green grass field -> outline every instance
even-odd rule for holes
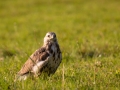
[[[118,0],[58,0],[1,0],[0,3],[0,90],[120,90],[120,1]],[[18,82],[14,82],[15,76],[29,56],[37,49],[42,46],[43,42],[44,35],[51,30],[57,34],[58,39],[62,52],[63,60],[60,66],[57,71],[53,76],[45,78],[43,74],[41,77],[32,79],[30,78],[25,81]]]

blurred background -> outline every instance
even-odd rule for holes
[[[68,70],[72,65],[74,66],[75,65],[77,67],[71,69],[71,72],[75,72],[75,77],[81,76],[82,72],[79,74],[80,70],[76,71],[74,70],[78,70],[75,68],[81,68],[81,62],[83,66],[83,68],[86,64],[95,62],[93,61],[99,58],[97,57],[102,57],[102,59],[105,65],[106,66],[108,62],[113,62],[110,66],[107,70],[107,67],[105,72],[100,72],[104,75],[100,77],[104,77],[106,75],[106,71],[117,70],[118,74],[120,71],[116,69],[118,69],[120,65],[119,63],[120,53],[119,54],[120,48],[120,0],[0,0],[0,61],[2,61],[6,60],[8,62],[0,62],[1,70],[1,75],[7,75],[8,68],[12,67],[11,68],[10,71],[14,70],[12,73],[14,74],[19,70],[21,66],[26,60],[30,54],[34,52],[37,48],[41,47],[43,43],[43,39],[46,33],[51,31],[56,33],[63,55],[63,63],[67,64]],[[102,79],[98,85],[100,85],[104,84],[108,86],[112,84],[106,84],[103,79],[103,82]],[[89,60],[94,60],[91,62],[85,62],[83,63],[80,61],[85,59]],[[88,85],[90,81],[86,80],[85,85]],[[112,83],[114,81],[113,86],[116,81],[112,80],[107,82]],[[77,83],[78,87],[81,85],[85,86],[82,82],[82,84]],[[72,82],[68,80],[68,85],[71,85]],[[9,63],[10,67],[6,67],[7,63]],[[114,85],[119,86],[118,82]],[[112,76],[108,76],[108,81],[109,79]],[[4,69],[7,73],[3,73]],[[86,69],[82,71],[84,71],[89,70],[86,68]],[[94,87],[94,84],[92,84],[91,87]],[[68,75],[70,75],[69,73],[68,71]],[[79,81],[80,79],[77,78]],[[70,87],[73,89],[75,88]],[[102,61],[99,62],[102,63]],[[61,67],[60,70],[62,70]],[[7,82],[10,83],[10,81]],[[59,72],[58,75],[59,77]],[[74,86],[74,81],[73,84]]]
[[[39,44],[42,45],[43,38],[46,33],[46,32],[51,31],[55,32],[57,35],[61,45],[63,49],[69,49],[69,45],[71,47],[77,43],[77,42],[81,42],[87,40],[94,43],[96,42],[101,43],[110,42],[114,44],[120,41],[118,36],[120,36],[119,34],[120,22],[120,5],[119,7],[120,1],[118,0],[100,0],[102,1],[96,0],[90,0],[92,1],[86,0],[57,0],[25,0],[27,1],[19,0],[14,0],[8,1],[10,0],[4,0],[6,1],[1,0],[0,3],[0,47],[8,47],[15,48],[16,44],[20,43],[24,45],[28,45],[29,48],[29,45],[32,49],[34,47],[34,43],[35,44],[41,43]]]

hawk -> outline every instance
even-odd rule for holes
[[[61,62],[62,58],[61,50],[60,49],[57,39],[56,34],[53,32],[49,32],[45,35],[44,39],[44,43],[43,46],[34,52],[28,59],[22,67],[20,71],[18,73],[18,77],[19,75],[18,79],[21,80],[26,80],[29,75],[32,75],[36,77],[40,75],[42,73],[47,73],[48,76],[50,76],[50,75],[55,73],[57,69]]]

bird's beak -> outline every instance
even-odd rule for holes
[[[53,36],[49,39],[52,40],[54,39]]]
[[[53,37],[52,35],[51,39],[55,38]]]
[[[51,40],[54,41],[55,39],[54,35],[53,37],[52,35]]]

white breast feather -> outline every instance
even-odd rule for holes
[[[33,70],[33,72],[37,74],[38,73],[40,69],[43,65],[45,61],[41,61],[39,62],[34,66],[32,70]]]

